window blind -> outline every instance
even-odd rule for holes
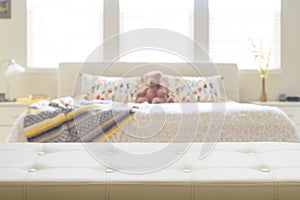
[[[29,67],[57,67],[59,62],[82,62],[103,40],[103,31],[111,31],[102,29],[114,23],[120,26],[120,32],[144,28],[160,28],[175,31],[193,39],[195,26],[202,30],[209,30],[205,40],[208,40],[209,46],[208,50],[211,58],[216,62],[237,62],[240,69],[258,69],[258,62],[254,60],[254,56],[252,52],[250,39],[255,42],[257,49],[267,53],[271,51],[270,69],[280,68],[280,60],[281,52],[280,48],[281,12],[281,0],[198,0],[202,1],[208,1],[208,6],[202,9],[208,9],[208,24],[199,23],[199,18],[207,13],[195,15],[194,10],[202,10],[198,7],[206,4],[195,4],[194,0],[144,0],[119,0],[118,4],[120,9],[116,10],[110,7],[105,8],[109,12],[119,12],[119,19],[114,19],[103,21],[103,2],[108,0],[87,0],[83,2],[78,0],[53,0],[49,1],[33,0],[27,0],[27,62]],[[167,52],[148,49],[144,50],[134,51],[120,59],[121,61],[140,62],[186,62],[180,58]],[[121,41],[118,48],[122,48],[126,44]],[[109,23],[105,26],[104,23]]]
[[[270,50],[271,54],[269,69],[275,69],[280,67],[280,50],[281,6],[281,0],[209,0],[209,53],[214,62],[230,62],[237,63],[240,69],[258,69],[259,63],[254,58],[251,45],[251,39],[255,44],[257,50],[263,52],[266,56]]]
[[[59,62],[83,62],[87,57],[103,40],[103,0],[87,0],[83,1],[77,0],[53,0],[49,1],[35,0],[27,0],[27,62],[29,67],[50,68],[58,67]]]
[[[130,31],[130,30],[146,28],[157,28],[166,29],[177,32],[186,36],[193,39],[194,23],[194,0],[147,0],[143,1],[139,0],[119,0],[120,10],[120,32]],[[133,52],[121,58],[122,61],[141,62],[182,62],[182,59],[176,56],[169,53],[156,50],[142,50],[137,52]]]

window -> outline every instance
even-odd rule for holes
[[[178,32],[188,37],[193,38],[193,12],[194,4],[193,0],[184,0],[186,1],[178,0],[143,0],[145,1],[137,0],[119,0],[120,4],[120,32],[128,31],[136,29],[145,28],[157,28],[166,29]]]
[[[27,63],[29,67],[37,67],[41,68],[52,67],[58,67],[59,62],[83,62],[86,58],[103,40],[103,2],[100,0],[53,0],[49,1],[33,0],[27,0]]]
[[[214,62],[229,63],[237,63],[240,69],[257,69],[258,65],[251,50],[251,44],[250,39],[256,43],[258,49],[266,53],[271,52],[270,69],[280,68],[281,44],[281,0],[152,0],[88,0],[84,1],[74,0],[53,0],[49,1],[33,0],[27,0],[27,59],[29,67],[57,67],[59,62],[83,62],[87,57],[102,41],[122,32],[143,28],[160,28],[175,31],[199,42],[208,49],[209,54]],[[129,53],[121,58],[120,61],[141,62],[182,62],[183,60],[175,55],[153,49],[147,49]],[[121,41],[115,48],[123,47],[127,44]],[[194,49],[195,59],[201,59]]]
[[[259,64],[254,61],[254,56],[251,50],[251,39],[256,45],[258,50],[263,51],[265,55],[271,52],[270,69],[280,68],[280,30],[281,8],[281,0],[225,0],[209,0],[209,53],[214,62],[225,62],[237,63],[240,69],[257,69]]]
[[[193,15],[194,1],[192,0],[143,0],[145,1],[137,0],[119,0],[120,8],[120,32],[130,31],[130,30],[146,28],[155,28],[166,29],[177,32],[186,36],[193,39],[193,26],[194,19]],[[121,61],[151,62],[182,62],[182,59],[171,54],[166,52],[162,52],[158,50],[140,50],[142,51],[133,52],[121,58]]]

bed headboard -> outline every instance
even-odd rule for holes
[[[81,73],[85,73],[98,75],[102,74],[108,76],[124,76],[125,73],[127,77],[131,75],[130,74],[134,69],[134,76],[142,76],[146,70],[136,70],[139,69],[143,69],[143,67],[136,68],[138,66],[151,67],[151,70],[159,70],[168,74],[174,75],[193,76],[199,76],[199,70],[203,76],[209,76],[213,75],[220,74],[224,77],[224,84],[227,97],[235,101],[239,101],[239,72],[236,64],[219,64],[197,63],[196,66],[201,66],[200,70],[195,69],[191,64],[187,63],[168,63],[164,64],[146,63],[129,63],[118,62],[111,64],[107,69],[107,63],[60,63],[58,71],[58,97],[68,96],[72,96],[75,84],[79,84],[79,81],[76,81],[76,77]],[[212,69],[212,64],[217,66],[217,71]],[[214,66],[213,69],[216,69]]]

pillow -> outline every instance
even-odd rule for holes
[[[82,74],[81,94],[81,98],[87,100],[100,99],[105,100],[109,100],[111,95],[108,95],[111,93],[113,86],[114,83],[120,79],[119,77],[111,77],[101,76],[86,74]],[[97,96],[95,95],[97,90]]]
[[[164,75],[163,77],[162,84],[168,88],[168,96],[167,103],[194,102],[219,102],[225,100],[221,85],[222,85],[223,78],[222,76],[200,77],[182,77],[176,76]],[[143,84],[140,77],[113,77],[99,76],[87,74],[82,74],[82,98],[87,100],[91,100],[95,99],[100,100],[110,100],[126,102],[134,102],[136,98],[136,90]]]
[[[115,101],[128,102],[135,102],[136,96],[136,91],[139,87],[141,84],[141,78],[137,77],[123,77],[113,83],[113,86],[112,91],[107,91],[110,92],[111,92],[112,95],[110,99]],[[97,89],[95,92],[95,96],[96,95],[99,93]]]
[[[224,100],[224,97],[221,86],[222,85],[223,77],[222,76],[200,77],[186,77],[166,76],[168,90],[169,90],[167,102],[171,103],[174,102],[178,103],[181,102],[219,102]]]
[[[114,77],[98,76],[86,74],[83,74],[82,81],[82,98],[89,100],[97,99],[98,100],[110,100],[126,102],[134,102],[136,98],[135,93],[141,83],[141,78],[137,77]]]

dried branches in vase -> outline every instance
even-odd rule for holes
[[[266,79],[269,73],[269,67],[271,55],[271,49],[265,53],[262,49],[258,49],[256,44],[255,43],[251,38],[250,40],[252,48],[252,52],[254,55],[254,60],[258,62],[259,65],[259,69],[258,69],[260,76],[261,80],[262,80],[260,97],[260,101],[265,102],[267,101],[266,84]]]
[[[260,101],[262,102],[266,102],[267,100],[267,96],[265,86],[265,78],[262,78],[262,89],[260,95]]]

